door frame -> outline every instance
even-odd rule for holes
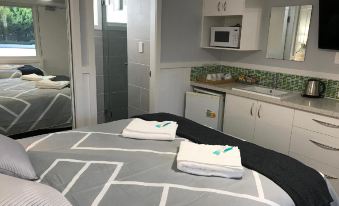
[[[161,51],[161,25],[162,17],[161,19],[162,9],[162,0],[151,0],[151,9],[150,44],[150,69],[151,73],[150,82],[150,86],[149,109],[150,113],[158,112],[157,111],[157,107],[158,89],[160,82],[160,77]]]
[[[96,80],[95,52],[94,37],[94,23],[93,0],[67,0],[67,5],[69,8],[69,26],[71,47],[72,65],[72,73],[71,71],[74,105],[74,111],[73,113],[75,128],[83,127],[97,124],[97,103]]]

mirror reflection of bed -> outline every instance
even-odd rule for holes
[[[0,134],[10,136],[15,139],[23,138],[35,135],[71,129],[73,124],[72,114],[73,110],[70,73],[71,69],[71,61],[69,49],[70,42],[68,34],[67,13],[67,9],[64,0],[41,1],[41,0],[10,0],[0,3],[0,106]]]

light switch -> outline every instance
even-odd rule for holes
[[[138,42],[138,52],[140,53],[144,53],[144,42]]]
[[[339,64],[339,52],[337,52],[335,58],[335,64]]]

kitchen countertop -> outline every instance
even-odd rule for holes
[[[303,98],[298,92],[292,95],[281,100],[263,96],[259,94],[254,94],[248,93],[243,91],[233,90],[234,87],[239,89],[250,86],[244,84],[236,83],[232,83],[216,85],[195,82],[191,82],[191,86],[207,89],[220,92],[234,95],[244,97],[261,101],[274,104],[291,108],[305,111],[327,116],[339,119],[339,101],[332,99],[327,99],[325,98],[321,99]]]

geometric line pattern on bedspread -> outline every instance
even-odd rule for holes
[[[22,80],[18,78],[13,79],[0,79],[0,118],[1,124],[0,133],[6,135],[13,135],[41,129],[50,129],[54,128],[67,127],[71,126],[72,120],[72,114],[71,110],[72,106],[71,95],[71,91],[68,87],[61,90],[51,89],[42,89],[36,88],[35,82]],[[23,103],[24,100],[27,103]]]
[[[12,99],[10,100],[12,100],[21,102],[25,104],[25,108],[18,114],[2,105],[0,105],[0,108],[7,112],[15,117],[15,118],[12,122],[7,128],[1,127],[0,128],[2,131],[7,132],[15,125],[18,121],[26,112],[31,106],[32,105],[28,102],[24,100],[16,98],[17,97],[8,97],[0,96],[0,98]]]
[[[40,116],[34,123],[30,128],[29,131],[32,131],[36,126],[44,117],[58,99],[58,98],[62,97],[66,97],[67,98],[71,101],[71,97],[68,96],[64,94],[60,93],[58,93],[53,99],[47,107]],[[70,121],[69,119],[68,122]]]
[[[256,196],[215,189],[211,188],[204,188],[194,187],[176,184],[166,183],[152,183],[133,181],[117,181],[116,178],[123,167],[124,163],[122,162],[98,161],[88,161],[72,159],[56,159],[49,167],[41,176],[37,182],[41,182],[44,178],[57,164],[62,162],[75,163],[83,163],[85,164],[76,174],[61,193],[65,195],[70,191],[72,187],[80,177],[91,165],[95,164],[112,165],[116,165],[116,168],[111,176],[95,199],[91,205],[94,206],[98,206],[106,194],[109,190],[111,186],[116,185],[129,185],[147,187],[151,187],[162,188],[162,194],[160,200],[159,206],[165,206],[166,204],[170,188],[171,189],[177,189],[186,190],[194,192],[203,192],[212,193],[240,198],[248,199],[272,206],[278,206],[280,205],[270,200],[265,199],[261,181],[257,172],[253,171],[252,170],[253,174],[258,193],[258,197]],[[135,150],[120,148],[107,148],[85,147],[79,147],[79,145],[87,139],[93,134],[102,134],[114,136],[119,136],[122,134],[117,134],[98,132],[72,131],[62,132],[50,134],[43,138],[33,143],[26,148],[26,151],[28,151],[35,147],[42,142],[50,138],[55,134],[59,134],[76,133],[84,134],[84,137],[73,145],[70,149],[73,150],[96,150],[100,151],[105,150],[115,151],[130,152],[142,152],[165,155],[176,155],[176,153],[170,153],[148,150]]]
[[[15,118],[7,128],[1,127],[0,125],[0,130],[7,132],[14,126],[27,111],[31,106],[32,105],[28,102],[24,100],[17,98],[20,96],[26,93],[37,90],[38,89],[33,89],[29,90],[26,90],[19,94],[14,97],[10,97],[0,96],[0,98],[9,99],[13,100],[14,101],[18,101],[25,104],[25,106],[23,110],[18,114],[13,111],[10,109],[2,105],[0,105],[0,109],[1,109],[14,117],[16,117]],[[58,93],[49,104],[47,107],[39,117],[33,124],[29,129],[28,131],[32,131],[36,126],[44,117],[52,107],[55,102],[61,97],[65,97],[71,101],[71,97],[61,93]],[[71,116],[67,123],[71,121],[72,117]]]

